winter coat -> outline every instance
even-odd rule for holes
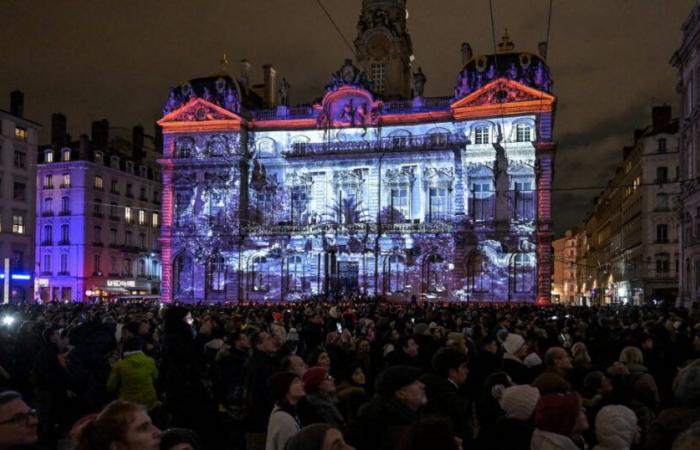
[[[572,391],[572,387],[571,385],[558,369],[551,367],[536,377],[532,383],[532,386],[536,387],[540,392],[541,395],[544,395],[558,393],[567,393]]]
[[[154,360],[140,351],[134,352],[125,352],[124,357],[113,366],[107,382],[107,386],[110,391],[117,391],[119,399],[130,401],[144,405],[149,410],[158,405],[158,399],[155,387],[155,383],[158,377],[158,371]]]
[[[265,450],[284,450],[286,444],[289,439],[301,430],[299,420],[292,413],[289,407],[284,408],[276,404],[269,417],[267,428],[267,432]]]
[[[530,450],[531,443],[534,430],[534,424],[530,421],[521,421],[503,416],[496,421],[495,426],[489,428],[490,432],[486,433],[488,435],[479,437],[480,448],[484,450]]]
[[[366,391],[364,386],[355,385],[354,383],[344,381],[337,387],[337,394],[339,401],[338,407],[345,420],[348,421],[355,418],[359,409],[364,403],[368,402],[370,398]]]
[[[648,369],[644,366],[640,364],[627,364],[626,366],[630,373],[629,376],[633,391],[634,397],[649,407],[652,411],[657,410],[660,402],[659,393],[655,379],[648,373]]]
[[[532,436],[531,447],[532,450],[580,450],[578,446],[567,436],[535,429]]]
[[[307,394],[307,396],[301,399],[298,406],[299,417],[303,426],[310,425],[316,423],[326,423],[334,425],[341,430],[345,421],[335,402],[325,397],[315,394]]]
[[[688,428],[695,422],[700,420],[700,407],[696,408],[677,407],[668,409],[662,411],[651,425],[651,429],[647,438],[645,448],[652,450],[670,449],[674,440],[677,436]]]
[[[346,441],[358,450],[391,450],[396,449],[401,437],[419,417],[418,413],[412,410],[398,400],[381,396],[377,396],[369,402],[361,407],[356,419],[348,425],[346,432]]]
[[[270,376],[274,373],[275,367],[275,360],[272,356],[259,351],[255,350],[248,362],[246,367],[245,384],[247,391],[247,403],[248,409],[249,431],[256,432],[264,432],[270,412],[273,408],[274,403],[267,383]]]
[[[530,384],[533,380],[533,372],[521,361],[514,356],[507,354],[504,354],[502,367],[503,371],[507,373],[515,384]]]
[[[424,410],[425,416],[440,416],[449,419],[453,423],[455,433],[464,440],[466,440],[471,437],[469,426],[469,412],[467,399],[459,394],[459,387],[446,378],[430,373],[421,376],[421,380],[425,385],[425,389],[428,402]]]

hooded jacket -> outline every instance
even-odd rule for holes
[[[107,386],[109,390],[117,392],[119,399],[135,402],[144,405],[147,409],[151,409],[158,404],[158,399],[155,387],[155,383],[158,377],[158,371],[154,360],[140,351],[134,352],[125,352],[124,358],[115,363],[112,369],[107,382]]]

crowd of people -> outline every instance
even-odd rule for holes
[[[307,301],[285,304],[236,305],[232,304],[161,304],[157,302],[20,304],[0,306],[0,450],[19,448],[96,450],[213,450],[480,450],[513,449],[553,450],[700,449],[700,306],[688,310],[665,306],[609,306],[588,308],[568,306],[390,303],[373,298],[339,302]]]

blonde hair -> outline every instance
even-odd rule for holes
[[[591,362],[591,358],[586,347],[585,343],[581,342],[576,342],[571,348],[571,353],[574,360],[578,362],[589,363]]]
[[[628,346],[623,349],[620,354],[619,361],[624,364],[643,364],[643,355],[641,350],[637,347],[632,346]]]

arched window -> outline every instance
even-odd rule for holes
[[[251,291],[267,292],[270,288],[269,271],[269,263],[267,258],[263,256],[255,256],[251,261],[249,269],[249,284],[248,289]]]
[[[534,286],[534,272],[531,258],[528,254],[522,253],[517,253],[512,258],[510,268],[510,276],[511,292],[516,293],[532,293]]]
[[[521,123],[516,125],[515,134],[515,142],[528,142],[532,141],[532,129],[530,125]]]
[[[423,266],[423,283],[425,292],[443,292],[445,288],[443,281],[443,273],[444,269],[443,264],[443,258],[436,254],[431,254],[425,258]]]
[[[194,278],[194,266],[192,258],[188,255],[183,253],[176,257],[173,264],[174,271],[173,286],[173,290],[176,295],[181,295],[192,291]]]
[[[467,286],[469,291],[476,293],[485,293],[490,291],[491,287],[491,280],[485,258],[481,252],[472,252],[467,261]]]
[[[210,259],[209,268],[209,288],[213,291],[222,291],[225,289],[226,279],[226,269],[224,256],[216,252]]]
[[[45,225],[43,229],[43,243],[46,245],[50,245],[52,242],[52,226],[50,225]]]
[[[303,260],[302,256],[298,255],[290,255],[285,260],[285,267],[286,288],[287,292],[298,292],[303,290],[303,277],[304,273]]]
[[[406,274],[405,259],[401,255],[393,254],[385,260],[384,274],[385,290],[388,292],[400,292],[404,290],[406,285]]]

